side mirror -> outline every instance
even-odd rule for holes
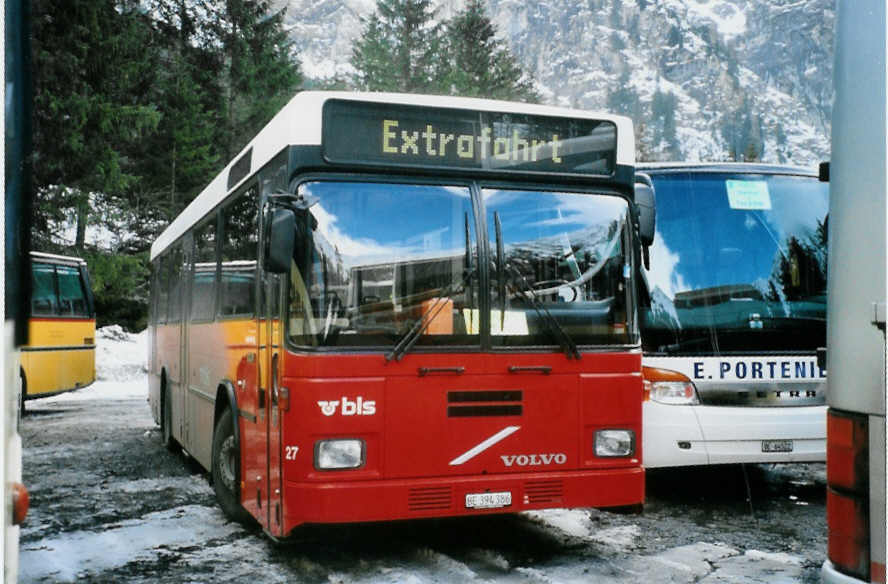
[[[649,177],[643,174],[637,174],[636,178],[634,198],[639,212],[639,234],[640,240],[643,246],[649,246],[654,242],[656,223],[655,192]]]
[[[268,229],[265,264],[265,268],[268,272],[281,274],[289,272],[295,243],[295,213],[289,209],[278,208],[273,211]]]

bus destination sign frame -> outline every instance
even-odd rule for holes
[[[617,126],[610,120],[533,115],[529,114],[367,102],[333,99],[323,104],[322,153],[327,163],[338,164],[523,173],[610,177],[616,172]]]

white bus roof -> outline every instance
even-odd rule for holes
[[[407,105],[450,108],[571,118],[580,118],[611,121],[617,127],[617,165],[635,165],[635,146],[632,122],[628,117],[550,106],[472,98],[392,93],[372,93],[307,91],[296,94],[270,121],[158,237],[152,245],[150,255],[152,260],[236,189],[284,148],[291,145],[321,145],[322,109],[325,102],[332,99]],[[229,170],[252,147],[252,160],[250,172],[231,188],[227,188]]]
[[[772,174],[790,174],[818,176],[818,170],[810,168],[784,164],[777,164],[758,162],[690,162],[670,161],[668,162],[636,162],[636,170],[643,172],[650,170],[690,170],[708,172],[727,172]]]
[[[80,266],[81,265],[86,265],[86,261],[80,258],[71,256],[65,256],[34,251],[30,251],[30,255],[32,259],[48,263],[74,265]]]

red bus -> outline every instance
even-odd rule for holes
[[[151,251],[153,273],[148,401],[168,447],[181,447],[208,469],[222,510],[234,520],[255,519],[271,537],[285,537],[301,524],[356,522],[512,512],[553,507],[627,507],[643,503],[645,475],[641,465],[641,356],[634,278],[652,227],[650,193],[634,191],[634,136],[629,119],[559,108],[484,100],[411,95],[306,92],[296,95],[155,241]]]

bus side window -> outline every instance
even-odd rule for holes
[[[216,245],[216,215],[212,214],[207,222],[194,231],[194,263],[192,293],[191,321],[210,321],[214,319],[217,278]]]
[[[165,254],[157,259],[157,296],[155,317],[158,324],[163,324],[167,322],[168,307],[169,299],[169,255]]]
[[[158,276],[157,272],[158,268],[158,262],[153,261],[149,263],[150,271],[150,286],[149,293],[148,316],[148,323],[153,326],[157,324],[157,280]]]
[[[181,297],[182,287],[182,252],[179,244],[176,244],[173,249],[169,257],[170,264],[169,271],[170,278],[169,285],[169,301],[168,322],[172,323],[179,322],[181,318],[181,307],[182,301]]]
[[[86,295],[80,273],[78,269],[72,266],[56,266],[56,272],[58,280],[59,298],[59,306],[61,315],[66,316],[70,316],[87,317],[89,313]]]
[[[54,266],[45,264],[34,263],[32,271],[32,289],[31,309],[32,315],[54,315],[58,313],[58,308],[55,287],[55,277]]]
[[[250,316],[255,313],[256,297],[256,265],[258,249],[258,210],[257,189],[255,185],[231,201],[222,209],[221,258],[221,287],[219,314],[223,316]]]

